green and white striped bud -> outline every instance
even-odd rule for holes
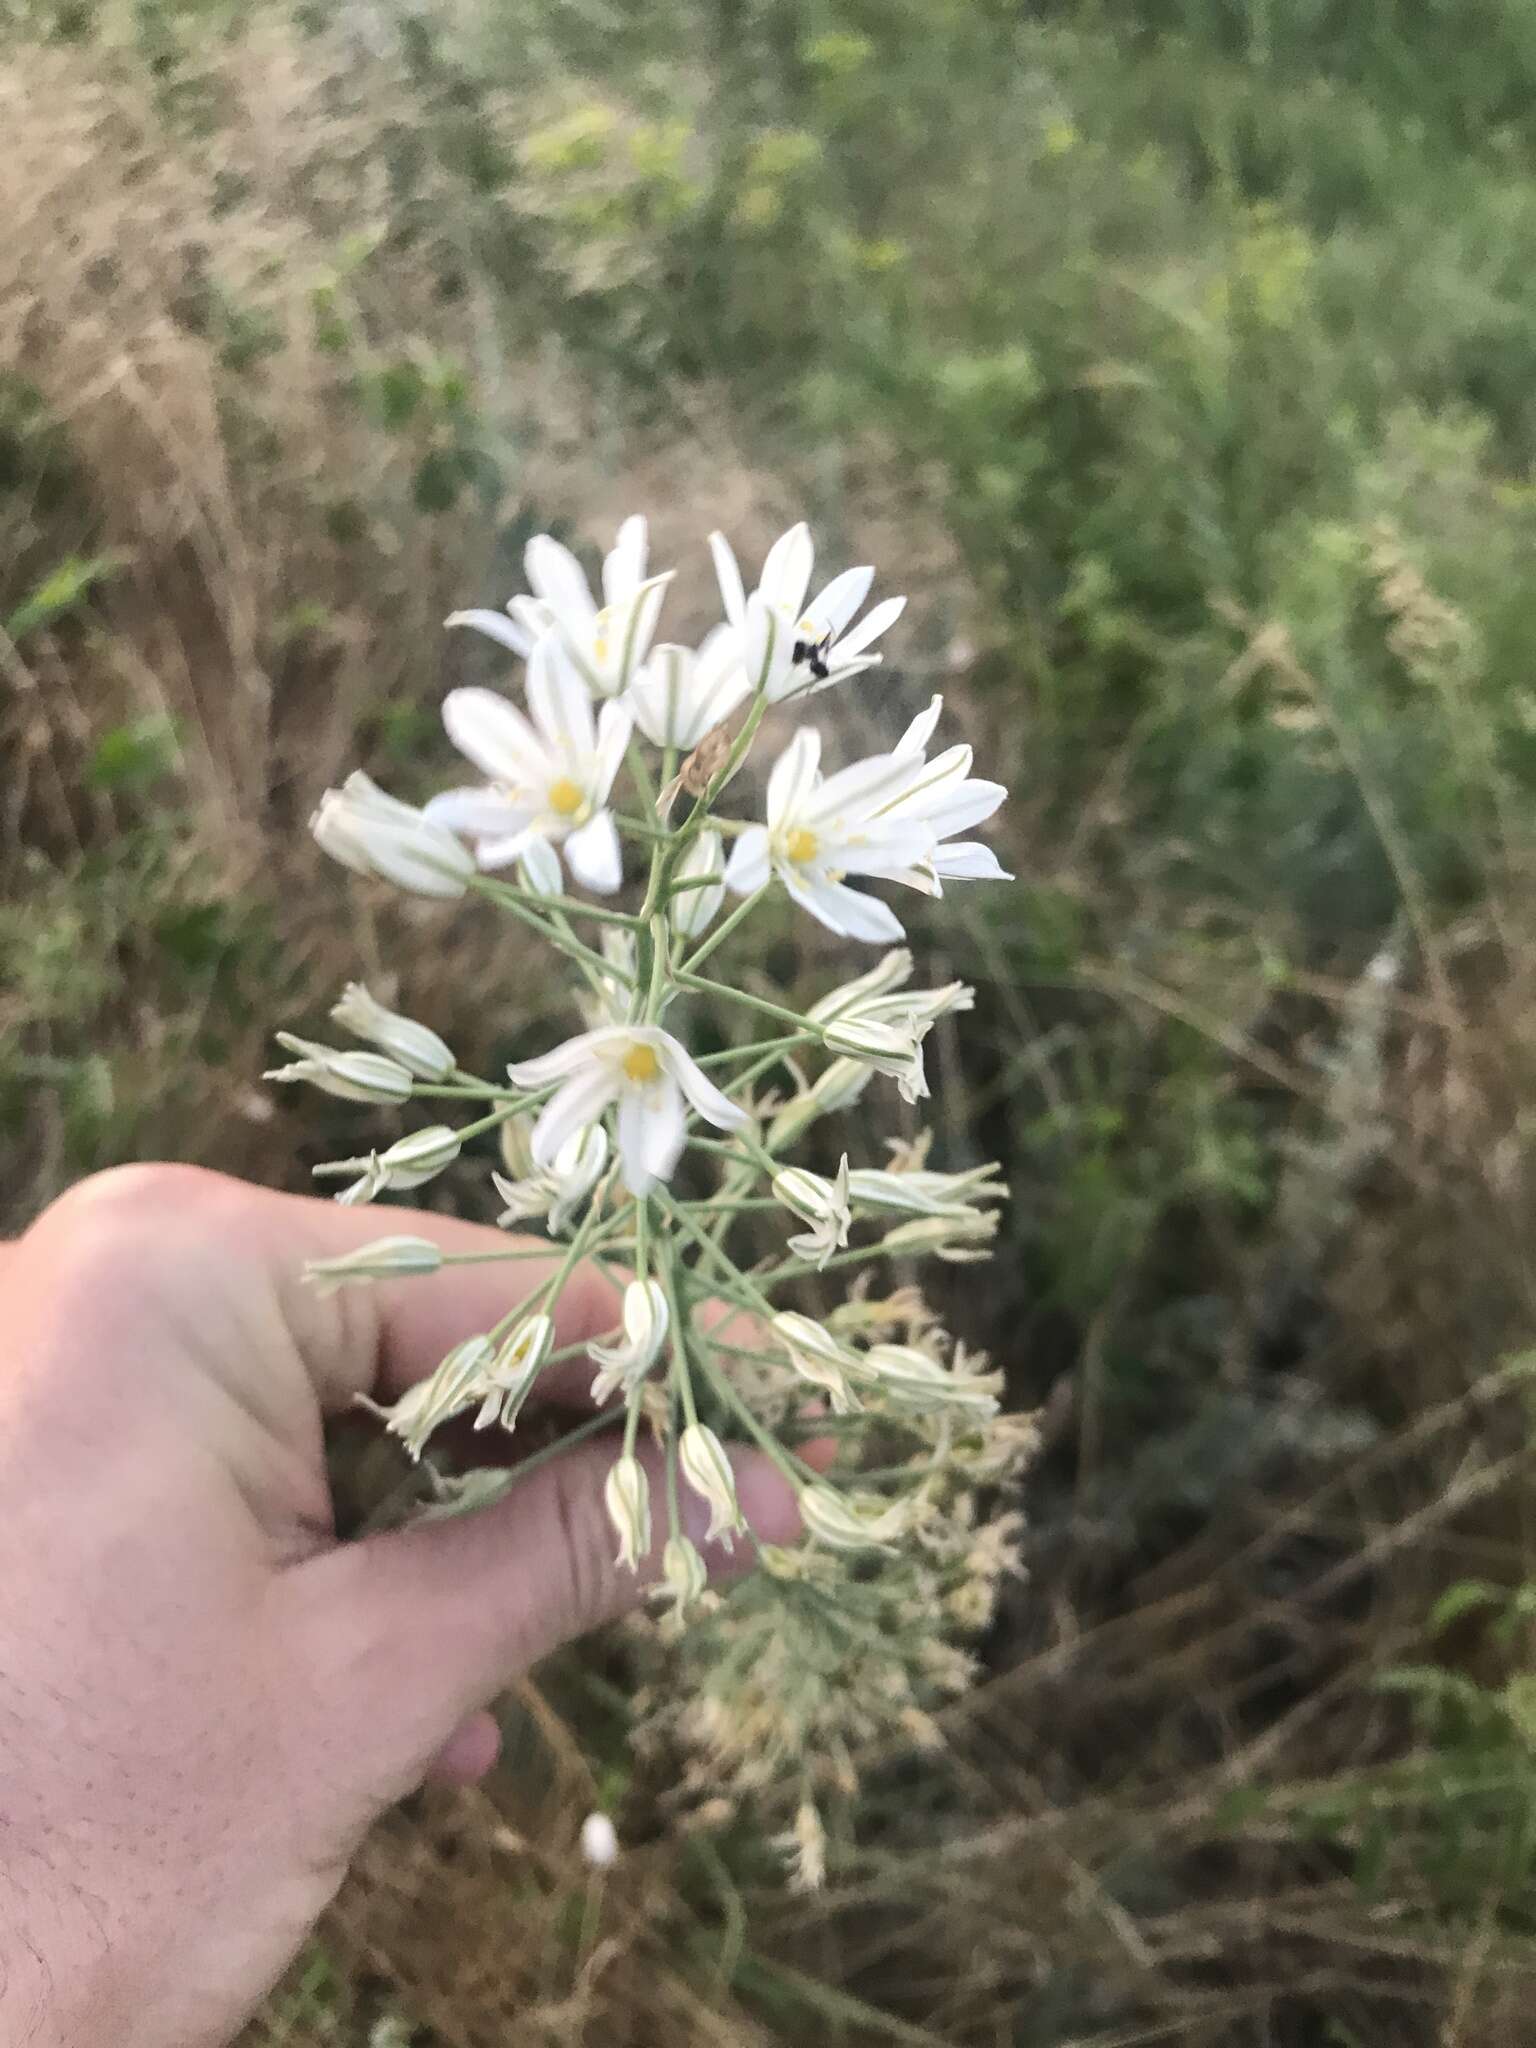
[[[680,1614],[696,1603],[707,1589],[708,1573],[703,1557],[694,1544],[679,1534],[668,1541],[663,1550],[663,1590],[670,1595],[676,1612]]]
[[[444,1265],[441,1247],[421,1237],[399,1235],[379,1238],[348,1254],[329,1259],[310,1261],[304,1266],[304,1277],[324,1295],[348,1284],[437,1272]]]
[[[1007,1185],[993,1177],[1001,1171],[996,1161],[958,1173],[941,1173],[918,1168],[906,1171],[856,1170],[850,1175],[850,1194],[854,1205],[863,1208],[895,1211],[911,1215],[965,1220],[979,1215],[976,1203],[1006,1199]]]
[[[727,1550],[732,1548],[731,1533],[746,1526],[738,1502],[733,1469],[723,1445],[711,1429],[695,1422],[684,1429],[678,1443],[678,1467],[686,1483],[710,1508],[710,1520],[706,1533],[706,1541],[721,1541]]]
[[[605,1489],[605,1506],[620,1542],[615,1562],[634,1571],[641,1557],[648,1553],[652,1541],[649,1485],[644,1468],[633,1454],[626,1453],[617,1460],[610,1470]]]
[[[450,1351],[431,1375],[407,1391],[392,1407],[381,1407],[363,1395],[356,1396],[357,1403],[383,1418],[390,1433],[397,1435],[414,1461],[436,1428],[481,1400],[488,1384],[488,1371],[496,1351],[490,1339],[482,1334],[466,1339]]]
[[[414,1080],[410,1072],[395,1060],[373,1053],[337,1050],[279,1031],[276,1041],[286,1050],[302,1055],[289,1066],[267,1071],[262,1078],[278,1082],[308,1081],[324,1092],[346,1100],[374,1103],[402,1103],[410,1097]]]
[[[448,829],[427,819],[420,811],[389,796],[360,771],[353,772],[340,789],[327,789],[310,821],[310,830],[322,849],[354,872],[390,881],[409,892],[444,899],[461,897],[475,872],[475,862],[463,843]]]
[[[553,1343],[554,1322],[547,1314],[534,1314],[515,1326],[496,1351],[486,1371],[486,1393],[474,1426],[479,1431],[498,1421],[506,1431],[513,1431],[521,1409],[548,1358]]]
[[[887,1232],[880,1242],[885,1253],[891,1256],[933,1254],[948,1263],[967,1263],[985,1259],[991,1255],[989,1247],[998,1227],[997,1213],[989,1211],[952,1216],[925,1216],[900,1225]]]
[[[525,1175],[514,1181],[493,1172],[492,1180],[507,1206],[497,1220],[502,1227],[534,1217],[546,1217],[552,1234],[563,1231],[572,1215],[592,1191],[607,1165],[610,1144],[605,1127],[596,1123],[569,1137],[547,1169],[536,1166],[529,1155]],[[520,1138],[526,1143],[527,1128],[525,1124]]]
[[[895,1540],[905,1532],[910,1514],[907,1501],[887,1502],[873,1495],[846,1495],[823,1483],[803,1488],[798,1497],[799,1510],[807,1532],[830,1548],[841,1550],[893,1550]]]
[[[623,1341],[612,1344],[589,1344],[589,1355],[601,1369],[592,1382],[591,1399],[600,1407],[617,1392],[631,1392],[645,1377],[658,1358],[669,1331],[669,1311],[664,1291],[658,1282],[634,1280],[625,1287],[622,1305]]]
[[[670,901],[668,914],[674,930],[683,937],[691,939],[700,936],[714,920],[724,896],[724,863],[722,836],[712,828],[705,828],[692,842],[678,866],[675,881],[695,885],[680,890]]]
[[[407,1135],[382,1152],[346,1160],[321,1163],[312,1170],[317,1179],[353,1173],[360,1177],[335,1198],[345,1206],[363,1205],[388,1188],[401,1193],[427,1183],[457,1158],[462,1144],[457,1132],[445,1125],[433,1125]]]
[[[775,1198],[812,1227],[808,1231],[788,1238],[789,1251],[821,1268],[837,1250],[847,1245],[851,1218],[849,1199],[850,1174],[847,1154],[843,1155],[835,1181],[800,1168],[787,1168],[775,1176],[771,1184]]]
[[[811,1385],[828,1395],[835,1414],[850,1414],[861,1406],[848,1381],[862,1372],[862,1362],[858,1354],[842,1344],[821,1324],[796,1312],[782,1312],[772,1317],[771,1329],[785,1349],[796,1372]]]
[[[455,1056],[445,1042],[427,1027],[382,1006],[362,983],[349,983],[330,1013],[334,1023],[375,1045],[422,1080],[444,1082],[456,1068]]]
[[[916,1413],[928,1413],[956,1407],[978,1418],[989,1418],[999,1411],[1000,1374],[959,1373],[912,1345],[878,1344],[865,1353],[862,1361],[879,1389],[904,1408]]]

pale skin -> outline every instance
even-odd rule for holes
[[[321,1421],[363,1392],[386,1401],[432,1369],[450,1345],[493,1324],[547,1269],[538,1261],[474,1266],[323,1296],[300,1280],[305,1259],[339,1256],[388,1230],[419,1232],[457,1253],[509,1248],[506,1234],[391,1208],[388,1217],[265,1192],[189,1167],[124,1167],[81,1184],[0,1253],[0,2039],[13,2048],[212,2048],[227,2041],[301,1945],[374,1818],[429,1776],[473,1781],[495,1761],[497,1733],[486,1707],[509,1680],[559,1644],[631,1605],[658,1570],[620,1571],[601,1495],[614,1448],[601,1433],[538,1468],[484,1513],[337,1543],[322,1452]],[[784,1542],[797,1530],[789,1489],[763,1460],[738,1461],[741,1505],[763,1538]],[[582,1271],[561,1297],[556,1342],[564,1346],[613,1330],[618,1299],[606,1278]],[[557,1369],[556,1398],[578,1405],[589,1371]]]

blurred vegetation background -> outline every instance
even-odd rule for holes
[[[999,1156],[1016,1191],[997,1262],[947,1289],[960,1334],[992,1348],[1048,1442],[1030,1490],[1029,1570],[986,1644],[988,1682],[945,1719],[943,1751],[867,1759],[858,1832],[819,1898],[786,1896],[753,1819],[680,1832],[627,1755],[623,1645],[588,1650],[508,1706],[508,1763],[483,1792],[427,1796],[382,1831],[316,1944],[249,2036],[254,2048],[779,2043],[1372,2048],[1527,2041],[1536,1970],[1536,1529],[1530,1504],[1536,1009],[1530,569],[1536,534],[1536,13],[1522,0],[652,0],[0,0],[0,1104],[10,1228],[80,1174],[127,1157],[182,1156],[290,1186],[359,1131],[261,1087],[271,1027],[309,1028],[356,970],[482,1062],[505,1058],[553,1002],[485,914],[387,902],[325,868],[302,829],[315,794],[357,760],[412,797],[442,781],[441,692],[495,662],[439,621],[519,588],[522,540],[544,527],[591,547],[630,509],[653,511],[661,561],[687,553],[668,625],[681,638],[713,616],[698,536],[717,523],[750,550],[804,512],[828,561],[871,560],[915,601],[876,684],[820,700],[852,744],[942,687],[1012,799],[1000,842],[1018,887],[958,894],[918,941],[981,991],[932,1106],[943,1165]],[[576,1827],[601,1802],[632,1847],[603,1878],[581,1865]],[[786,920],[761,971],[826,976],[815,933]]]

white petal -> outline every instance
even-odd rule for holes
[[[540,640],[530,657],[527,674],[527,692],[530,710],[551,752],[559,756],[563,765],[577,771],[575,779],[582,780],[581,771],[591,756],[596,742],[591,694],[559,636],[550,633]]]
[[[818,595],[806,616],[812,621],[817,636],[830,633],[834,640],[863,604],[873,581],[873,566],[864,565],[846,570],[832,579]]]
[[[872,609],[836,646],[837,667],[841,668],[844,662],[860,654],[884,634],[895,622],[905,608],[906,600],[905,596],[896,596],[883,601]]]
[[[937,874],[946,879],[978,879],[1013,880],[1013,875],[1002,867],[991,847],[981,841],[951,842],[938,848],[931,857],[931,863]]]
[[[994,814],[1008,794],[1004,785],[978,779],[969,779],[962,782],[937,803],[925,810],[925,820],[938,838],[945,838],[976,825]]]
[[[779,873],[791,897],[837,935],[878,943],[904,937],[903,926],[885,904],[878,899],[840,884],[802,875],[781,866]]]
[[[529,821],[532,809],[491,788],[475,786],[450,789],[432,797],[423,808],[423,815],[448,829],[471,837],[500,836],[521,832]]]
[[[506,608],[509,615],[526,633],[530,649],[556,623],[551,609],[543,600],[526,594],[517,594],[509,600]]]
[[[821,734],[814,728],[800,728],[778,759],[770,775],[766,799],[766,814],[769,827],[775,829],[799,815],[816,783],[821,750]]]
[[[568,548],[546,533],[530,538],[525,551],[525,568],[530,585],[536,594],[571,626],[590,629],[595,619],[595,609],[586,576],[576,558]]]
[[[567,1080],[541,1111],[530,1140],[533,1159],[538,1166],[549,1167],[567,1141],[592,1123],[616,1096],[620,1085],[614,1071],[606,1066],[586,1065]]]
[[[759,582],[759,590],[770,603],[779,606],[792,617],[798,617],[802,609],[813,566],[814,551],[808,527],[801,521],[774,542],[764,563]]]
[[[554,848],[540,834],[527,835],[527,843],[521,855],[523,870],[520,879],[524,887],[539,895],[556,895],[561,893],[563,880],[560,859]]]
[[[632,515],[621,524],[613,549],[604,559],[602,577],[605,602],[611,605],[632,594],[644,578],[648,543],[647,522],[643,515]]]
[[[511,1063],[507,1069],[510,1080],[519,1088],[535,1089],[578,1072],[592,1061],[594,1055],[613,1034],[611,1030],[578,1034],[550,1051],[526,1061]]]
[[[942,695],[935,695],[926,710],[913,720],[897,744],[895,751],[903,755],[920,755],[924,753],[935,728],[943,706]]]
[[[717,531],[710,534],[709,543],[726,618],[734,626],[739,627],[744,623],[746,602],[743,584],[738,563],[729,542],[723,534]]]
[[[734,892],[742,895],[749,894],[762,886],[770,877],[769,835],[766,827],[754,826],[738,837],[732,849],[725,871],[725,885]]]
[[[744,623],[741,631],[743,658],[751,688],[763,690],[769,702],[775,702],[798,689],[798,672],[792,665],[794,637],[781,612],[767,602],[760,593],[754,592],[747,601]]]
[[[633,732],[633,715],[626,705],[615,699],[603,703],[598,716],[589,788],[591,799],[599,803],[606,802]]]
[[[565,838],[563,851],[575,877],[596,894],[613,894],[622,884],[622,856],[618,834],[610,813],[605,810],[599,812],[583,826]]]
[[[669,1036],[658,1050],[665,1071],[673,1077],[695,1112],[719,1129],[730,1130],[738,1128],[747,1121],[747,1112],[717,1088],[679,1042]]]
[[[495,871],[525,860],[534,845],[545,845],[559,875],[559,857],[532,825],[508,836],[482,837],[477,842],[475,851],[478,866],[484,871]]]
[[[669,1178],[681,1154],[686,1134],[686,1118],[681,1094],[673,1082],[622,1091],[618,1113],[618,1142],[624,1183],[632,1194],[643,1194],[656,1180]]]
[[[840,817],[856,821],[869,817],[911,784],[912,762],[897,754],[874,755],[838,770],[818,785],[811,801],[800,807],[809,822],[830,821]]]
[[[523,787],[542,786],[550,771],[549,757],[533,727],[518,709],[504,698],[485,688],[469,687],[451,690],[444,701],[442,713],[445,730],[455,747],[492,780]]]
[[[518,656],[527,658],[535,641],[523,625],[502,612],[486,609],[470,609],[455,612],[447,617],[444,623],[447,628],[466,627],[484,634]]]

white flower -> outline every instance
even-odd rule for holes
[[[748,598],[734,552],[722,533],[711,534],[710,543],[727,620],[736,633],[749,682],[772,702],[827,687],[879,662],[880,656],[866,651],[895,621],[906,604],[903,596],[882,601],[852,631],[847,630],[868,594],[874,572],[868,565],[850,569],[831,580],[808,607],[805,602],[815,554],[808,529],[802,522],[778,538],[766,557],[757,589]]]
[[[657,1281],[632,1280],[624,1290],[622,1309],[623,1342],[612,1344],[589,1343],[588,1354],[601,1369],[591,1386],[591,1397],[595,1405],[602,1406],[617,1392],[630,1393],[645,1377],[659,1356],[669,1331],[669,1313],[665,1293]]]
[[[671,571],[647,579],[648,528],[644,517],[626,518],[602,567],[602,607],[597,606],[582,566],[569,549],[546,533],[531,537],[524,552],[525,569],[533,593],[512,598],[504,614],[485,609],[456,612],[445,623],[450,627],[467,626],[486,634],[513,653],[527,658],[550,630],[557,632],[591,691],[606,698],[621,695],[643,660],[652,638]]]
[[[487,1373],[496,1351],[488,1336],[476,1335],[454,1347],[430,1376],[412,1387],[391,1407],[381,1407],[362,1394],[355,1397],[358,1403],[383,1419],[390,1433],[397,1435],[414,1461],[436,1427],[480,1401],[488,1389]]]
[[[594,720],[592,701],[568,655],[552,635],[535,646],[528,668],[527,691],[531,721],[507,699],[483,688],[464,688],[450,692],[443,705],[444,726],[456,747],[490,778],[490,787],[452,789],[429,800],[426,818],[473,839],[480,868],[506,867],[525,855],[534,841],[560,843],[575,876],[595,892],[612,893],[623,880],[618,836],[606,804],[633,727],[629,711],[615,702],[605,703]]]
[[[918,1168],[902,1171],[859,1169],[850,1174],[850,1195],[855,1206],[898,1211],[919,1216],[964,1220],[978,1216],[978,1202],[1003,1200],[1008,1192],[1005,1184],[993,1178],[1000,1170],[996,1162],[952,1174]]]
[[[453,833],[418,810],[387,795],[360,771],[352,772],[341,789],[327,789],[310,820],[310,830],[322,849],[354,872],[387,880],[415,894],[449,899],[461,896],[474,872],[474,864]]]
[[[932,851],[932,833],[920,822],[890,825],[879,822],[875,811],[899,778],[891,756],[874,757],[824,779],[819,771],[821,740],[815,729],[801,728],[775,764],[768,784],[765,825],[751,827],[738,837],[726,869],[726,885],[740,894],[751,893],[776,874],[794,900],[839,936],[878,941],[902,937],[901,924],[883,902],[845,886],[847,874],[893,878],[904,875]]]
[[[563,876],[559,855],[546,839],[535,837],[528,841],[517,861],[517,871],[519,884],[531,894],[548,897],[562,894]]]
[[[286,1067],[265,1071],[263,1079],[282,1082],[308,1081],[326,1093],[348,1101],[404,1103],[412,1093],[413,1076],[396,1061],[379,1054],[360,1052],[341,1052],[286,1032],[275,1033],[278,1045],[303,1056]]]
[[[678,1463],[683,1479],[708,1505],[711,1512],[706,1541],[720,1540],[727,1551],[732,1548],[731,1532],[745,1527],[736,1492],[733,1469],[724,1448],[714,1431],[695,1422],[684,1429],[678,1442]]]
[[[618,1145],[623,1179],[630,1193],[643,1194],[657,1181],[669,1178],[681,1153],[686,1133],[686,1104],[720,1130],[734,1130],[747,1121],[747,1112],[730,1101],[709,1079],[675,1038],[655,1026],[614,1025],[581,1033],[550,1053],[508,1067],[510,1078],[518,1087],[541,1088],[557,1080],[563,1084],[540,1113],[531,1145],[536,1163],[551,1163],[572,1132],[596,1120],[613,1102],[618,1104]]]
[[[593,1812],[584,1819],[580,1833],[581,1852],[585,1861],[594,1868],[607,1868],[616,1861],[619,1853],[619,1843],[615,1827],[609,1816],[600,1812]]]
[[[484,1402],[473,1426],[479,1431],[498,1421],[508,1431],[513,1430],[519,1413],[547,1359],[553,1344],[554,1324],[550,1315],[536,1314],[520,1321],[507,1336],[486,1369]]]
[[[956,1372],[913,1345],[877,1344],[864,1354],[862,1362],[879,1387],[906,1408],[922,1413],[955,1406],[984,1419],[997,1414],[1001,1375]]]
[[[798,730],[774,767],[768,784],[765,825],[750,828],[738,838],[725,874],[728,887],[749,894],[777,875],[795,901],[840,936],[876,940],[902,937],[900,922],[882,902],[845,886],[849,874],[896,880],[931,894],[941,893],[942,839],[991,814],[1007,794],[1002,785],[968,778],[973,750],[961,743],[929,763],[925,750],[943,702],[935,696],[927,712],[914,721],[892,753],[870,757],[823,778],[819,769],[821,739],[813,728]]]
[[[773,1317],[770,1328],[783,1345],[796,1372],[810,1384],[828,1395],[835,1414],[849,1414],[861,1406],[848,1382],[862,1371],[859,1354],[839,1342],[829,1330],[809,1317],[792,1312],[782,1312]]]
[[[551,1234],[562,1233],[575,1210],[588,1197],[606,1167],[609,1153],[608,1135],[600,1123],[580,1130],[568,1137],[548,1168],[531,1164],[525,1176],[514,1180],[493,1172],[492,1180],[506,1207],[496,1220],[503,1227],[535,1217],[546,1217]]]
[[[329,1293],[350,1283],[437,1272],[443,1265],[441,1247],[421,1237],[399,1235],[380,1238],[339,1257],[307,1262],[304,1268],[304,1278],[316,1284],[320,1293]]]
[[[774,1197],[813,1227],[807,1232],[788,1238],[788,1249],[821,1269],[835,1251],[847,1245],[851,1218],[849,1202],[849,1162],[844,1153],[834,1181],[800,1168],[785,1168],[771,1181]]]
[[[925,823],[933,833],[934,846],[926,858],[897,879],[930,895],[941,896],[943,879],[1013,879],[986,844],[974,841],[945,844],[954,834],[984,821],[996,810],[1008,793],[1002,784],[969,777],[974,751],[966,744],[953,745],[929,763],[925,753],[942,710],[943,698],[935,695],[926,710],[911,722],[894,751],[894,758],[905,764],[906,781],[879,814],[887,820]]]
[[[926,1215],[901,1224],[886,1232],[880,1241],[883,1251],[890,1256],[933,1254],[948,1263],[968,1263],[989,1258],[991,1241],[996,1236],[999,1220],[996,1212],[967,1210],[959,1214]]]
[[[455,1071],[456,1058],[444,1040],[429,1028],[381,1006],[364,985],[350,982],[330,1013],[333,1021],[372,1043],[424,1080],[443,1082]]]
[[[742,664],[738,636],[728,628],[716,628],[695,652],[670,643],[657,646],[629,689],[628,701],[640,730],[656,745],[691,750],[729,717],[750,690],[749,678]]]
[[[894,1539],[905,1532],[910,1512],[909,1503],[899,1499],[889,1503],[870,1495],[846,1495],[825,1484],[804,1487],[798,1498],[799,1510],[807,1532],[834,1549],[892,1549]]]
[[[359,1177],[335,1198],[342,1206],[365,1205],[386,1189],[404,1193],[434,1178],[457,1158],[462,1145],[458,1133],[447,1125],[434,1125],[406,1135],[381,1153],[375,1152],[356,1158],[323,1163],[312,1170],[317,1178],[353,1174]]]
[[[683,937],[691,939],[701,935],[717,914],[724,895],[724,866],[722,837],[714,828],[705,828],[693,840],[676,868],[675,881],[694,885],[681,890],[670,899],[668,913],[673,929]]]
[[[648,1552],[651,1542],[650,1492],[645,1470],[633,1454],[623,1454],[610,1469],[605,1488],[605,1502],[610,1519],[620,1540],[616,1563],[635,1570],[641,1556]]]

